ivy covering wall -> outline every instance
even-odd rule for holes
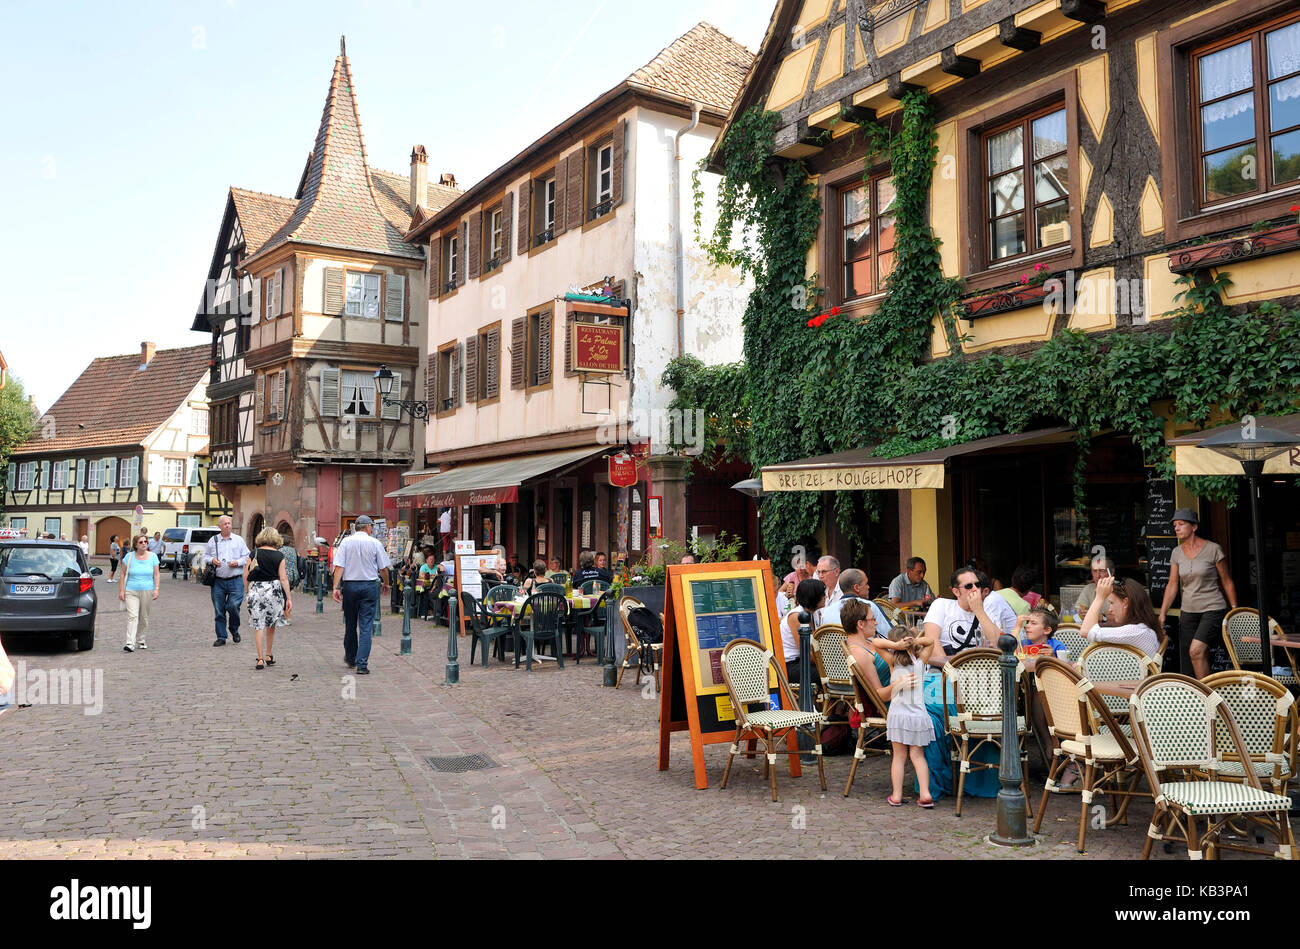
[[[879,308],[864,320],[825,314],[819,305],[818,275],[806,276],[806,263],[820,224],[821,206],[804,162],[773,158],[772,147],[779,116],[753,108],[732,124],[719,152],[723,169],[717,225],[702,241],[711,259],[751,274],[756,282],[744,318],[744,363],[708,368],[690,355],[674,360],[662,379],[677,392],[674,408],[706,410],[705,463],[722,457],[749,461],[754,467],[876,444],[876,456],[891,457],[1047,425],[1066,424],[1077,433],[1078,461],[1074,477],[1075,504],[1082,525],[1087,523],[1083,477],[1091,438],[1107,427],[1129,436],[1150,464],[1174,477],[1157,401],[1171,400],[1177,421],[1200,427],[1218,418],[1292,411],[1300,392],[1300,312],[1270,302],[1232,311],[1221,302],[1229,275],[1187,274],[1171,324],[1097,334],[1063,331],[1029,355],[960,355],[961,281],[943,276],[938,245],[928,222],[928,193],[937,153],[932,106],[924,91],[907,94],[893,126],[863,125],[869,153],[888,156],[896,190],[896,261]],[[773,554],[809,540],[821,521],[822,493],[772,493],[763,499],[764,543]],[[836,493],[834,514],[850,537],[856,510],[879,511],[874,491]],[[1201,497],[1234,502],[1238,478],[1187,478],[1183,482]],[[929,356],[932,319],[941,316],[952,355],[932,361]],[[701,189],[696,174],[696,228],[700,226]]]

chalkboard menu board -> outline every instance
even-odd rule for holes
[[[1144,532],[1147,550],[1148,587],[1153,603],[1160,603],[1169,580],[1172,552],[1178,542],[1173,534],[1172,517],[1176,506],[1174,481],[1157,478],[1156,469],[1150,468],[1147,475],[1146,512]]]

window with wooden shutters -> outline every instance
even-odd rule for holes
[[[18,469],[17,490],[22,491],[28,491],[32,489],[35,466],[33,462],[19,464]]]
[[[566,377],[575,375],[572,366],[572,327],[575,321],[575,316],[571,313],[566,313],[564,328],[564,373]]]
[[[481,268],[482,232],[483,216],[482,212],[475,212],[469,217],[468,225],[466,274],[468,279],[476,279],[480,276]]]
[[[517,242],[518,250],[521,255],[526,254],[533,245],[532,194],[535,184],[531,179],[519,187],[518,208],[518,238]]]
[[[567,231],[567,216],[566,212],[568,169],[568,159],[561,159],[557,163],[553,172],[555,183],[555,202],[553,210],[553,234],[557,236]]]
[[[499,269],[504,259],[503,253],[504,233],[503,224],[504,220],[502,207],[497,205],[482,212],[483,230],[482,265],[481,272],[484,277]]]
[[[105,477],[104,486],[108,488],[113,488],[116,483],[116,478],[118,461],[116,457],[105,458]]]
[[[340,268],[326,268],[324,274],[324,314],[331,316],[339,316],[343,315],[345,304],[345,293],[344,270]]]
[[[465,339],[465,399],[469,402],[477,402],[479,397],[478,350],[478,336],[473,336]]]
[[[439,408],[437,401],[438,394],[437,385],[437,373],[438,353],[430,353],[427,359],[426,370],[425,400],[432,411],[437,412]]]
[[[264,279],[264,318],[268,321],[272,320],[281,313],[280,305],[281,287],[283,275],[283,269],[279,269]]]
[[[451,351],[451,395],[453,408],[459,408],[463,403],[462,369],[463,365],[463,346],[459,343],[455,343]]]
[[[403,323],[405,310],[405,276],[397,274],[389,274],[386,279],[385,294],[385,321]]]
[[[434,390],[436,394],[436,410],[439,414],[448,413],[454,410],[454,374],[453,355],[455,343],[440,346],[437,355],[436,374]]]
[[[380,319],[380,293],[381,275],[377,273],[357,273],[347,272],[346,277],[346,312],[348,316],[369,319]]]
[[[381,399],[380,414],[381,418],[392,420],[401,419],[401,408],[396,401],[403,398],[402,391],[402,373],[394,371],[392,389],[389,398],[394,401],[393,405],[383,405]]]
[[[92,459],[89,464],[86,480],[84,484],[86,490],[98,490],[104,486],[104,482],[106,463],[105,459]]]
[[[593,221],[610,213],[613,206],[613,140],[605,140],[589,150],[591,165],[588,174],[589,189],[587,217],[587,221]]]
[[[612,143],[612,205],[616,207],[622,204],[624,199],[624,191],[627,123],[625,119],[621,119],[615,126]]]
[[[123,488],[133,488],[137,486],[139,478],[139,464],[140,458],[137,456],[124,461],[120,467],[119,472],[118,487]]]
[[[440,282],[437,295],[441,296],[452,292],[462,283],[463,271],[463,243],[458,230],[442,236],[442,250]]]
[[[551,309],[543,309],[529,315],[528,341],[527,350],[529,362],[528,377],[528,388],[534,388],[550,384],[552,376],[552,340],[553,330]]]
[[[440,274],[442,273],[442,235],[436,235],[431,238],[427,257],[428,279],[428,295],[430,299],[437,299],[441,294]]]
[[[513,193],[508,192],[504,197],[502,207],[502,239],[501,258],[504,263],[512,258],[512,235],[514,199]]]
[[[338,417],[340,413],[339,395],[341,370],[333,367],[322,368],[320,375],[318,403],[320,417]]]
[[[265,376],[262,375],[256,378],[254,388],[254,421],[259,424],[263,422],[264,418],[264,414],[265,394],[264,390],[265,384]]]
[[[53,463],[49,485],[49,490],[65,490],[67,486],[67,462],[63,461],[57,461]]]
[[[477,341],[479,371],[477,380],[480,401],[495,401],[499,397],[500,369],[500,324],[499,322],[480,331]]]
[[[521,389],[525,387],[527,376],[527,353],[526,344],[527,318],[522,317],[513,320],[512,327],[510,351],[511,355],[511,390]]]
[[[570,155],[567,162],[566,209],[568,229],[580,229],[585,221],[584,210],[584,181],[585,161],[581,150]]]
[[[376,415],[376,398],[375,381],[373,373],[344,370],[340,374],[340,384],[339,395],[340,413],[343,417],[372,418]]]
[[[469,245],[469,223],[467,221],[461,223],[460,230],[460,235],[458,240],[462,261],[459,267],[456,286],[463,286],[466,281],[468,270],[467,261],[464,259],[468,253],[466,249]]]
[[[86,487],[86,459],[78,459],[76,465],[75,486],[80,487],[83,491]]]

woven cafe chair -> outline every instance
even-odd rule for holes
[[[785,675],[773,653],[752,640],[738,639],[729,643],[721,653],[721,669],[736,719],[736,730],[720,785],[725,790],[735,755],[741,752],[741,741],[761,740],[766,747],[765,770],[770,780],[772,801],[778,801],[776,782],[776,741],[784,735],[788,746],[797,732],[803,732],[813,739],[822,792],[826,789],[820,730],[827,720],[820,712],[805,712],[784,708],[770,709],[768,680],[770,671],[775,674],[783,704],[793,705],[793,698]],[[750,705],[761,705],[761,709],[750,710]]]
[[[584,595],[592,595],[607,590],[611,587],[611,583],[597,578],[585,581],[581,584],[579,592]]]
[[[1224,643],[1234,669],[1241,670],[1243,663],[1257,667],[1263,663],[1261,643],[1256,642],[1245,642],[1244,637],[1259,638],[1259,613],[1255,608],[1240,607],[1227,612],[1222,625]],[[1292,664],[1292,674],[1273,677],[1285,686],[1295,688],[1300,684]],[[1282,629],[1275,619],[1269,617],[1269,636],[1282,636]],[[1288,650],[1277,650],[1286,653],[1288,662],[1293,662]]]
[[[1127,822],[1127,809],[1141,775],[1138,753],[1091,682],[1085,678],[1069,663],[1047,656],[1038,656],[1034,671],[1034,681],[1043,706],[1052,747],[1052,758],[1033,832],[1039,832],[1051,795],[1078,791],[1081,796],[1077,851],[1084,853],[1090,806],[1096,794],[1110,796],[1111,810],[1105,821],[1105,827]],[[1080,775],[1078,788],[1063,788],[1055,782],[1069,762],[1074,763]],[[1103,732],[1093,725],[1094,717],[1107,726]]]
[[[1160,637],[1156,656],[1154,657],[1157,661],[1161,670],[1163,670],[1163,665],[1169,644],[1171,639],[1163,633]]]
[[[536,593],[529,597],[519,610],[513,628],[516,634],[515,667],[519,666],[521,654],[526,657],[526,671],[530,671],[536,647],[539,643],[552,642],[558,667],[564,669],[563,651],[561,642],[568,616],[568,601],[562,594]]]
[[[1243,738],[1255,774],[1277,794],[1286,794],[1288,784],[1296,775],[1299,734],[1297,708],[1291,692],[1275,679],[1253,671],[1225,671],[1210,675],[1201,681],[1222,697]],[[1230,753],[1225,753],[1217,775],[1227,780],[1244,781],[1244,762]],[[1229,735],[1221,723],[1216,723],[1216,736],[1220,747],[1230,747]]]
[[[855,747],[853,760],[843,796],[849,796],[859,763],[869,755],[890,755],[891,745],[886,738],[887,716],[887,706],[864,673],[841,636],[840,645],[854,691],[853,705],[860,717],[857,742]]]
[[[820,689],[822,714],[829,717],[831,710],[839,706],[849,707],[855,695],[843,647],[844,631],[840,624],[828,623],[818,627],[813,633],[811,639],[811,649]]]
[[[991,648],[972,648],[952,656],[943,668],[943,717],[952,746],[950,750],[951,759],[959,773],[956,796],[956,815],[960,817],[966,777],[969,772],[997,768],[997,763],[975,761],[973,756],[986,744],[1001,749],[1002,715],[1002,688],[999,650]],[[1022,789],[1025,795],[1027,814],[1032,818],[1027,787],[1027,750],[1024,739],[1027,733],[1025,715],[1017,714],[1016,719],[1017,739],[1022,771]],[[1017,662],[1015,680],[1018,685],[1024,670],[1023,663]],[[954,706],[949,704],[949,682],[952,686]]]
[[[1133,735],[1155,805],[1142,857],[1147,860],[1155,840],[1185,842],[1190,859],[1215,858],[1220,847],[1293,859],[1297,858],[1288,818],[1291,798],[1264,790],[1254,768],[1244,769],[1244,780],[1217,776],[1206,778],[1197,775],[1217,774],[1230,755],[1240,762],[1249,760],[1249,751],[1224,698],[1201,681],[1167,672],[1143,680],[1130,699]],[[1241,816],[1276,835],[1276,850],[1265,850],[1223,840],[1223,831]],[[1230,739],[1225,747],[1219,736]]]
[[[1084,676],[1094,682],[1104,682],[1140,680],[1160,672],[1159,660],[1146,655],[1139,649],[1128,644],[1097,642],[1090,643],[1079,659],[1079,667]],[[1129,703],[1126,697],[1101,695],[1101,699],[1109,709],[1123,731],[1129,735]],[[1094,719],[1094,725],[1101,726]]]
[[[898,606],[894,604],[886,598],[882,597],[873,601],[882,611],[892,626],[898,624],[901,611]]]
[[[639,607],[644,608],[645,604],[632,596],[623,596],[619,601],[618,610],[625,637],[625,655],[616,680],[616,688],[620,687],[625,670],[630,667],[634,656],[636,670],[635,685],[639,686],[643,674],[653,674],[656,684],[656,694],[660,689],[660,673],[662,662],[663,643],[643,643],[636,634],[628,619],[628,615],[631,610]]]
[[[1072,623],[1061,623],[1053,635],[1063,644],[1067,647],[1067,662],[1077,663],[1081,655],[1089,644],[1085,637],[1081,634],[1079,625]]]

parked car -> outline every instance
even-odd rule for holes
[[[165,546],[159,558],[161,565],[170,566],[184,553],[195,555],[203,549],[210,538],[220,533],[219,527],[212,526],[208,527],[176,527],[166,529],[161,536]]]
[[[75,542],[63,541],[14,539],[0,541],[0,634],[27,634],[76,638],[78,650],[85,651],[93,648],[97,600],[93,578],[102,574],[101,567],[88,567],[86,556]]]

